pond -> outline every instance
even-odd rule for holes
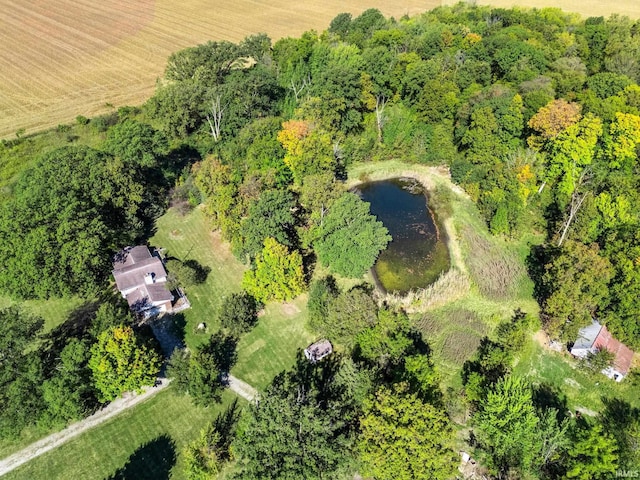
[[[450,261],[446,240],[435,216],[428,206],[428,198],[424,188],[416,179],[404,177],[387,180],[364,183],[355,188],[363,200],[371,204],[371,212],[385,225],[393,239],[389,244],[386,250],[381,253],[373,269],[373,273],[380,285],[388,292],[405,293],[413,289],[425,287],[434,282],[442,272],[448,270]]]

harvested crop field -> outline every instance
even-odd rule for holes
[[[215,1],[209,0],[104,0],[98,3],[85,0],[0,0],[0,138],[11,138],[20,128],[30,132],[72,121],[78,115],[91,116],[107,112],[114,107],[140,104],[152,94],[156,79],[161,76],[168,56],[174,51],[210,40],[224,40],[238,41],[251,33],[266,32],[273,40],[286,36],[297,36],[309,29],[325,30],[337,13],[347,11],[356,15],[369,8],[378,8],[386,16],[413,15],[438,6],[441,0],[354,0],[346,4],[337,0],[273,0],[269,2],[261,0]]]
[[[478,0],[477,5],[492,5],[497,7],[510,8],[514,6],[533,8],[539,8],[552,7],[561,8],[566,11],[580,13],[583,17],[602,16],[607,17],[614,13],[628,16],[635,19],[640,18],[640,2],[637,0],[620,0],[616,1],[606,0],[525,0]],[[455,4],[459,0],[445,0],[442,4],[447,5]]]

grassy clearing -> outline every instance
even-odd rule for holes
[[[167,254],[185,260],[190,258],[211,269],[204,284],[190,287],[186,293],[193,307],[181,313],[185,322],[185,340],[187,345],[192,348],[208,339],[209,334],[216,331],[219,326],[217,317],[222,299],[231,293],[240,291],[242,275],[246,269],[231,253],[228,244],[221,240],[219,233],[210,231],[205,215],[198,208],[184,217],[172,209],[157,221],[157,234],[150,240],[153,245],[166,249]],[[306,294],[291,302],[282,304],[272,303],[266,306],[255,328],[240,339],[238,346],[238,362],[231,372],[259,389],[266,387],[277,373],[293,364],[297,350],[306,347],[314,338],[306,328]],[[203,321],[207,326],[207,333],[197,333],[196,326]]]
[[[463,243],[469,253],[466,257],[470,273],[482,295],[494,300],[505,300],[516,294],[519,286],[527,274],[521,259],[508,250],[497,245],[497,241],[493,241],[479,234],[469,226],[465,226],[462,233]]]
[[[64,322],[74,310],[79,309],[86,301],[78,297],[60,298],[54,298],[46,300],[30,300],[19,302],[14,301],[8,297],[4,296],[0,296],[0,308],[4,308],[12,305],[17,304],[22,308],[34,315],[40,317],[44,320],[44,331],[47,332]]]
[[[201,429],[236,398],[232,393],[224,392],[222,404],[207,409],[195,407],[188,397],[176,394],[170,387],[147,401],[125,412],[109,422],[91,430],[58,448],[39,457],[3,477],[7,479],[43,480],[64,479],[102,480],[128,464],[123,478],[150,479],[167,478],[184,479],[181,451],[185,444],[197,437]]]
[[[416,326],[430,346],[432,353],[447,386],[457,383],[457,373],[464,362],[472,357],[479,344],[482,337],[490,332],[489,322],[475,312],[463,308],[449,307],[426,313],[415,318]]]
[[[246,267],[233,256],[227,244],[223,242],[218,232],[212,232],[204,214],[199,208],[182,217],[175,209],[171,209],[157,221],[157,231],[150,241],[152,245],[164,249],[165,256],[178,258],[182,260],[195,260],[201,265],[210,269],[206,281],[202,284],[189,287],[186,292],[193,308],[183,311],[185,322],[185,340],[187,345],[192,348],[208,339],[208,335],[197,332],[197,324],[205,323],[209,333],[216,331],[219,326],[217,316],[222,299],[229,294],[240,291],[240,283]]]
[[[585,408],[592,411],[599,412],[603,406],[601,398],[620,398],[640,408],[640,398],[637,391],[632,388],[629,382],[617,383],[600,374],[596,374],[582,370],[577,366],[577,362],[567,353],[563,354],[544,350],[536,341],[532,340],[526,345],[514,370],[515,375],[526,376],[536,383],[547,383],[566,396],[567,407],[572,410],[579,408]]]
[[[267,305],[256,326],[252,331],[242,337],[238,346],[238,364],[232,369],[232,373],[259,389],[265,388],[276,374],[290,367],[294,364],[298,350],[306,347],[316,339],[306,328],[307,312],[306,308],[307,296],[303,295],[290,302],[282,304],[271,303]]]

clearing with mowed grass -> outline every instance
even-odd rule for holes
[[[2,477],[8,479],[50,480],[57,479],[101,480],[105,478],[185,478],[181,452],[186,444],[196,438],[202,428],[234,401],[235,395],[224,391],[222,403],[209,408],[196,407],[188,396],[178,394],[171,386],[159,394],[101,426],[93,429],[52,451],[41,456]]]
[[[99,3],[67,0],[37,2],[31,1],[1,0],[0,8],[0,138],[12,137],[18,130],[35,131],[71,121],[78,115],[92,116],[109,112],[114,107],[140,104],[153,94],[156,79],[162,75],[168,56],[177,50],[211,40],[239,41],[248,35],[264,32],[274,39],[289,36],[297,36],[309,29],[325,30],[336,14],[346,11],[357,15],[368,8],[377,8],[386,16],[412,15],[439,6],[439,0],[394,2],[390,0],[357,0],[345,4],[336,0],[291,2],[284,0],[269,2],[239,1],[207,2],[203,0],[172,1],[168,0],[127,2],[122,0],[107,0]]]
[[[208,340],[210,335],[219,328],[219,311],[222,300],[230,294],[240,292],[243,272],[248,268],[233,256],[229,244],[221,239],[219,231],[213,232],[207,219],[198,207],[184,216],[172,208],[157,221],[157,232],[150,242],[155,246],[163,248],[167,257],[176,257],[183,261],[195,260],[209,271],[205,283],[188,287],[185,291],[193,307],[176,315],[176,322],[183,330],[186,345],[192,349]],[[277,374],[293,365],[298,351],[307,346],[314,338],[306,327],[307,311],[306,294],[286,303],[269,303],[265,307],[252,331],[242,336],[237,346],[238,359],[231,373],[259,389],[265,388]],[[196,328],[201,322],[207,326],[204,332]]]

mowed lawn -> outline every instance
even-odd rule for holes
[[[317,339],[308,330],[306,326],[307,314],[306,305],[307,295],[303,295],[292,301],[282,304],[271,303],[266,306],[263,313],[260,317],[257,325],[252,331],[242,337],[238,345],[238,361],[232,373],[257,388],[262,389],[267,386],[275,375],[294,364],[298,352]]]
[[[206,281],[202,284],[188,287],[185,290],[192,307],[182,312],[186,321],[185,330],[185,340],[188,346],[193,347],[207,340],[209,334],[215,332],[218,327],[217,315],[223,298],[235,292],[241,291],[241,282],[243,274],[247,267],[239,262],[232,254],[228,245],[221,238],[218,232],[213,232],[205,215],[199,208],[184,216],[171,208],[166,214],[158,219],[156,233],[150,240],[151,245],[162,249],[166,258],[174,257],[183,261],[194,260],[209,270]],[[208,332],[198,333],[197,329],[198,323],[205,323]]]
[[[573,410],[580,408],[585,408],[599,413],[603,407],[602,398],[620,398],[634,406],[640,408],[640,397],[637,389],[632,386],[628,379],[618,383],[599,373],[593,373],[584,369],[567,353],[552,352],[544,349],[532,339],[525,347],[519,361],[513,370],[516,375],[528,377],[534,383],[551,385],[555,391],[561,391],[565,395],[568,409]]]
[[[118,471],[124,474],[119,478],[142,479],[184,479],[181,451],[187,443],[197,438],[201,429],[227,407],[237,397],[230,392],[224,392],[222,403],[206,409],[194,406],[189,397],[178,394],[170,387],[155,396],[104,424],[85,433],[56,449],[42,455],[6,475],[2,479],[47,480],[61,479],[103,480]]]
[[[190,287],[185,291],[193,307],[182,312],[186,344],[192,348],[205,341],[219,328],[218,313],[222,300],[229,294],[241,291],[242,276],[247,267],[238,261],[231,252],[228,244],[222,240],[218,232],[212,232],[206,217],[200,209],[196,209],[184,217],[175,210],[171,209],[157,221],[157,232],[151,240],[152,245],[166,249],[167,254],[183,260],[194,260],[210,270],[205,283]],[[242,337],[237,346],[238,360],[231,373],[259,389],[266,387],[275,375],[293,365],[298,350],[307,346],[314,338],[307,328],[306,295],[302,295],[289,303],[268,303],[260,314],[258,323],[253,330]],[[207,330],[203,333],[196,330],[199,323],[205,323]]]
[[[13,300],[7,296],[0,296],[0,309],[8,307],[16,304],[27,312],[44,320],[44,331],[47,332],[64,322],[74,310],[81,308],[86,301],[78,297],[54,298],[46,300],[37,300],[17,301]]]

